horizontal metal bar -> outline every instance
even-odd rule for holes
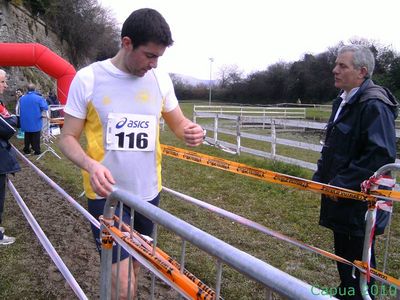
[[[241,273],[255,280],[272,289],[285,297],[293,299],[332,299],[331,296],[322,295],[322,291],[260,260],[247,253],[240,250],[191,225],[161,209],[144,201],[139,200],[132,194],[122,190],[115,190],[109,197],[109,201],[121,201],[133,208],[138,212],[175,233],[179,236],[206,252],[227,264]]]

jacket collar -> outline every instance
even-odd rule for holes
[[[373,85],[373,83],[371,79],[367,78],[368,79],[365,79],[363,83],[359,86],[358,90],[348,99],[347,104],[351,105],[352,104],[357,101],[358,97],[359,99],[360,94],[362,94],[368,86]]]

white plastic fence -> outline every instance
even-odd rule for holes
[[[320,152],[323,147],[319,144],[314,144],[306,142],[282,138],[278,138],[278,129],[282,129],[286,131],[290,128],[295,131],[301,132],[307,129],[319,130],[318,134],[322,136],[327,124],[320,122],[314,122],[305,120],[277,118],[258,116],[246,116],[216,113],[214,112],[196,112],[196,121],[203,126],[209,133],[205,140],[210,144],[239,155],[242,152],[266,158],[296,165],[315,171],[317,167],[316,163],[312,163],[290,157],[279,155],[277,152],[277,145],[281,145],[308,150],[315,152]],[[242,146],[242,140],[243,138],[271,144],[271,152],[264,151]],[[250,133],[245,130],[248,126],[266,129],[265,134],[258,134]],[[234,136],[236,140],[236,144],[221,140],[218,133]],[[396,130],[396,137],[400,137],[400,130]],[[209,119],[206,122],[198,120],[200,119]],[[400,163],[400,159],[396,159],[396,163]]]

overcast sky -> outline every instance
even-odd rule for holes
[[[159,66],[170,72],[188,75],[201,79],[210,79],[210,57],[214,58],[212,65],[212,77],[216,77],[220,67],[224,65],[236,65],[247,74],[254,71],[265,70],[269,65],[281,61],[289,62],[301,59],[305,53],[319,54],[340,41],[347,43],[350,38],[366,38],[377,42],[385,46],[392,46],[394,50],[400,51],[399,14],[400,2],[396,0],[338,0],[334,1],[314,0],[250,0],[244,1],[224,0],[99,0],[105,8],[109,8],[121,25],[134,9],[149,7],[158,10],[170,25],[174,41],[174,45],[166,50],[165,54],[159,61]]]

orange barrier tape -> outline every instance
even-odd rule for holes
[[[267,182],[280,184],[301,189],[320,193],[328,196],[335,197],[345,198],[364,201],[375,201],[381,197],[390,197],[394,201],[400,201],[400,194],[398,191],[386,190],[380,190],[372,191],[371,194],[368,194],[317,182],[264,169],[251,167],[244,164],[239,163],[196,152],[183,149],[171,146],[161,145],[162,153],[165,155],[196,163],[206,166],[215,168],[250,177],[259,179]]]
[[[194,275],[184,268],[183,274],[196,284],[200,288],[207,293],[215,300],[215,292],[209,287]],[[166,264],[170,264],[171,266],[176,268],[180,271],[181,267],[179,263],[172,258],[166,253],[162,250],[156,246],[155,251],[155,255]],[[147,240],[143,238],[140,233],[133,229],[132,232],[133,238],[137,240],[145,248],[153,253],[153,244]],[[121,226],[123,230],[130,233],[131,231],[131,227],[125,223],[122,223]],[[115,222],[119,222],[119,218],[115,215],[114,218]]]
[[[161,145],[162,153],[165,155],[197,163],[203,165],[263,180],[269,182],[276,183],[301,189],[316,192],[330,196],[366,201],[371,201],[375,202],[380,196],[389,197],[394,201],[400,201],[400,193],[396,191],[386,190],[377,190],[372,192],[375,194],[368,194],[351,190],[320,183],[280,173],[262,169],[250,167],[244,164],[231,161],[171,146]],[[351,262],[334,254],[318,248],[296,241],[301,246],[331,259],[356,267],[362,272],[366,273],[366,264],[363,262]],[[371,268],[371,273],[374,278],[400,287],[400,281],[393,277]]]
[[[130,237],[125,235],[124,233],[114,226],[112,226],[106,222],[105,223],[101,216],[100,220],[109,230],[133,249],[141,255],[155,267],[168,279],[173,282],[183,290],[186,294],[193,299],[204,300],[215,300],[215,293],[212,295],[205,291],[191,279],[184,274],[180,272],[181,271],[171,264],[166,263],[164,259],[160,259],[158,256],[153,254],[152,251],[142,244],[135,243]],[[145,239],[139,238],[143,241]]]
[[[373,268],[370,268],[370,271],[374,278],[380,279],[382,281],[386,282],[386,283],[395,285],[398,287],[400,287],[400,280],[393,277],[384,273]],[[367,264],[366,263],[361,261],[355,260],[354,263],[354,265],[364,272],[367,268]]]

